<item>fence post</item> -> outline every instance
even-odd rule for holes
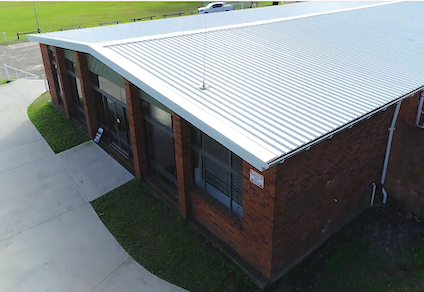
[[[19,41],[19,33],[17,33],[17,38]]]
[[[10,82],[10,78],[7,66],[8,65],[4,64],[4,67],[8,82],[9,80]]]

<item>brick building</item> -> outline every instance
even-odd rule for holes
[[[385,189],[386,171],[390,161],[390,146],[398,142],[394,129],[401,123],[414,127],[421,122],[424,76],[423,42],[424,28],[419,11],[424,7],[422,3],[395,3],[311,2],[206,15],[200,15],[28,36],[30,40],[39,42],[53,102],[70,118],[87,130],[92,139],[100,127],[104,130],[100,144],[139,177],[150,181],[167,192],[184,217],[205,229],[221,241],[225,249],[231,249],[237,261],[248,270],[269,282],[276,280],[316,249],[332,234],[369,206],[372,194],[386,200],[397,174],[389,169],[389,191]]]

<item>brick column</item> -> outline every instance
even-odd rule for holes
[[[98,125],[96,115],[95,101],[93,97],[89,70],[88,69],[87,54],[75,51],[76,62],[81,84],[81,89],[83,97],[83,101],[86,119],[88,134],[91,139],[94,138],[98,128]]]
[[[44,65],[46,78],[49,86],[49,89],[52,100],[55,104],[59,104],[58,99],[57,93],[60,89],[56,87],[56,83],[54,82],[53,73],[53,66],[51,62],[48,45],[44,44],[41,44],[40,42],[40,48],[43,61]]]
[[[73,92],[67,67],[64,51],[62,48],[54,47],[54,51],[56,58],[56,62],[58,69],[57,68],[58,77],[62,85],[62,98],[64,105],[66,115],[69,119],[75,115],[75,107],[73,103]]]
[[[278,175],[278,169],[281,165],[276,165],[262,172],[256,169],[244,160],[243,165],[243,227],[245,230],[246,241],[252,246],[247,257],[252,264],[264,275],[270,279],[274,277],[273,264],[274,236],[276,196],[276,186]],[[263,189],[249,181],[251,170],[263,176]]]
[[[190,140],[190,124],[173,112],[172,115],[174,131],[174,143],[177,177],[177,181],[180,212],[185,219],[191,217],[191,201],[190,192],[192,185],[192,171],[191,156],[192,154]]]
[[[142,107],[139,88],[134,85],[124,78],[124,82],[126,95],[128,116],[129,127],[131,139],[133,157],[134,163],[135,173],[136,177],[141,178],[147,173],[147,155],[145,139],[144,122],[143,120]]]

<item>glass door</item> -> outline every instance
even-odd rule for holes
[[[157,179],[162,182],[164,186],[174,194],[177,195],[175,188],[177,183],[174,144],[174,137],[171,113],[164,110],[152,104],[146,103],[147,109],[145,117],[147,130],[151,139],[151,150],[149,151],[150,161],[151,165],[155,172]]]
[[[126,108],[122,104],[104,96],[103,97],[106,114],[107,122],[107,130],[110,142],[116,148],[121,152],[128,156],[130,156],[131,151],[129,129],[127,114]]]

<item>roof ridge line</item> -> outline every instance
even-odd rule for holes
[[[179,37],[180,36],[199,34],[201,33],[217,31],[233,29],[247,27],[260,25],[274,23],[317,16],[343,12],[375,7],[404,2],[407,1],[389,1],[375,4],[371,4],[357,7],[338,9],[331,11],[320,12],[294,16],[284,17],[274,19],[270,20],[264,20],[252,22],[248,22],[240,24],[235,24],[205,29],[200,29],[192,30],[181,32],[175,32],[152,36],[148,36],[131,38],[120,40],[116,40],[97,43],[92,45],[101,47],[105,47],[124,44],[136,42],[140,42],[156,40],[167,38]]]

